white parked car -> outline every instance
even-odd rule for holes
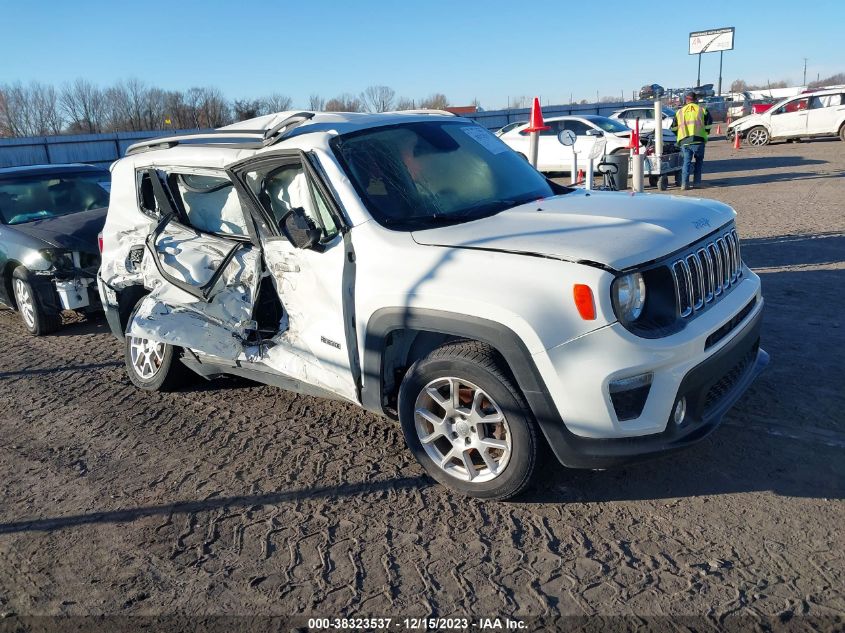
[[[620,109],[611,114],[609,118],[615,119],[620,121],[631,129],[635,129],[637,119],[639,118],[640,122],[640,130],[642,133],[653,132],[656,128],[655,124],[654,107],[642,106]],[[670,130],[674,120],[675,115],[675,111],[668,107],[662,107],[662,114],[661,127],[665,130]],[[670,139],[675,140],[674,133]]]
[[[509,123],[501,128],[495,132],[495,135],[500,137],[511,130],[524,125],[528,122],[526,121],[518,121]]]
[[[738,132],[746,143],[753,146],[763,146],[774,140],[835,136],[845,140],[845,89],[837,88],[802,94],[779,101],[768,110],[759,114],[753,114],[733,122],[727,127],[727,135],[731,138]]]
[[[205,134],[149,140],[133,146],[112,168],[111,198],[103,234],[98,286],[112,332],[123,341],[128,378],[142,390],[173,389],[186,368],[205,377],[233,374],[307,394],[333,397],[399,420],[408,447],[432,478],[464,493],[485,498],[509,498],[528,486],[544,441],[566,467],[599,468],[689,445],[710,433],[767,362],[759,343],[763,305],[759,278],[742,263],[732,208],[712,200],[588,191],[563,187],[544,177],[487,130],[468,120],[441,114],[409,113],[366,114],[291,112],[265,116]],[[344,435],[343,417],[324,421],[331,435]]]
[[[619,120],[596,115],[550,117],[543,122],[550,128],[539,133],[537,169],[543,172],[571,172],[573,163],[573,152],[577,154],[579,166],[586,166],[587,157],[598,139],[605,140],[605,155],[629,152],[630,139],[632,130]],[[527,122],[500,135],[501,140],[524,157],[528,157],[530,139],[527,130],[529,124]],[[576,136],[576,142],[571,146],[563,146],[558,139],[558,133],[565,129],[573,131]],[[664,140],[667,144],[675,142],[675,135],[669,131],[664,131]],[[640,141],[645,146],[646,142],[644,138]]]

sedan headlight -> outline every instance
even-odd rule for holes
[[[646,285],[642,274],[637,272],[626,274],[615,279],[611,287],[613,307],[619,320],[625,323],[630,323],[636,320],[642,313],[646,298]]]
[[[49,264],[51,269],[60,270],[72,270],[74,267],[74,261],[72,252],[70,251],[58,249],[42,249],[39,252],[43,259]]]

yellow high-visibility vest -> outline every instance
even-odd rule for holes
[[[703,138],[706,142],[708,138],[708,132],[704,122],[705,120],[705,111],[703,107],[695,103],[688,103],[679,110],[676,114],[676,120],[678,128],[677,133],[677,141],[680,142],[686,137],[697,136]]]

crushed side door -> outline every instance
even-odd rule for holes
[[[141,267],[144,284],[150,291],[137,308],[129,324],[127,334],[167,343],[229,360],[241,358],[254,327],[252,317],[262,272],[260,247],[253,243],[250,217],[241,210],[238,194],[225,175],[205,176],[201,174],[171,175],[163,180],[157,171],[149,170],[156,201],[162,213],[160,220],[146,239],[146,250]],[[206,186],[190,190],[190,185],[178,182],[191,177]],[[221,182],[216,183],[208,178],[216,178]]]

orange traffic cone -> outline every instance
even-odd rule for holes
[[[719,135],[722,133],[721,129],[721,125],[717,123],[716,134]]]
[[[529,127],[522,131],[529,133],[548,130],[551,128],[544,124],[539,98],[535,97],[533,101],[530,118]]]
[[[734,132],[734,143],[733,147],[736,151],[741,149],[741,143],[740,134],[738,130]]]

